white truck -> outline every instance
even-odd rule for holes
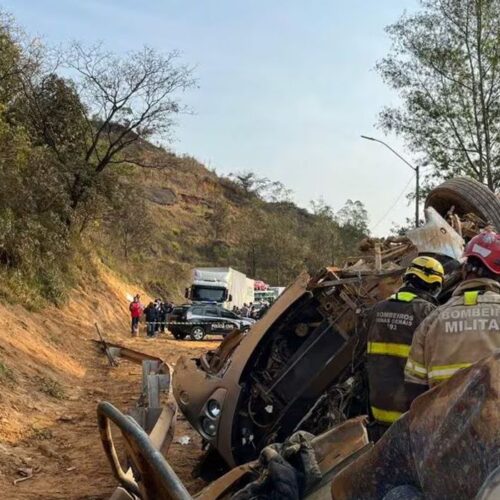
[[[219,304],[230,310],[234,305],[240,308],[246,303],[254,302],[254,280],[246,277],[246,275],[236,270],[229,267],[207,267],[193,269],[192,284],[186,291],[186,297],[193,302],[214,302]]]

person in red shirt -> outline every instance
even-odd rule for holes
[[[143,312],[143,307],[141,303],[139,293],[134,298],[132,302],[130,303],[129,308],[131,315],[131,334],[134,338],[138,334],[139,322],[141,316]]]

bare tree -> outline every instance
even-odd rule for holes
[[[243,172],[231,173],[230,172],[229,177],[233,179],[236,184],[241,188],[247,196],[253,195],[259,197],[262,191],[266,188],[270,181],[268,178],[259,178],[254,172],[248,171],[241,171]]]
[[[293,192],[291,189],[286,188],[284,184],[279,181],[272,181],[265,177],[258,177],[256,173],[249,171],[242,171],[244,172],[230,173],[229,176],[244,192],[248,196],[253,196],[269,202],[281,203],[279,202],[289,202],[292,200]]]
[[[156,165],[143,162],[136,148],[130,147],[135,143],[139,143],[144,139],[166,137],[171,129],[174,117],[184,109],[179,103],[179,93],[195,86],[191,68],[178,63],[179,53],[171,52],[165,55],[149,47],[120,57],[104,50],[101,45],[88,47],[76,42],[65,52],[63,60],[65,66],[69,69],[82,105],[84,120],[85,149],[83,153],[83,161],[92,168],[93,174],[98,174],[111,165],[125,163],[132,163],[140,166],[151,167]],[[86,193],[86,183],[82,176],[75,176],[72,194],[73,209],[77,206]]]

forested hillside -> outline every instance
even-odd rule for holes
[[[161,54],[147,47],[121,59],[98,46],[86,47],[78,43],[59,51],[50,50],[21,31],[10,17],[2,13],[0,25],[0,297],[37,308],[47,300],[60,304],[81,278],[95,273],[96,259],[154,293],[179,301],[192,266],[212,265],[231,266],[274,285],[285,285],[303,269],[313,270],[332,263],[352,252],[354,243],[367,232],[367,215],[361,202],[348,200],[336,214],[326,202],[317,199],[307,210],[296,206],[286,186],[246,172],[224,177],[216,174],[191,157],[176,155],[155,144],[166,144],[176,116],[183,111],[182,93],[194,87],[193,71],[179,62],[177,53]]]

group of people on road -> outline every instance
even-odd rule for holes
[[[240,309],[236,304],[232,309],[232,312],[241,317],[246,317],[251,318],[257,320],[261,318],[266,313],[270,306],[270,303],[266,301],[256,303],[250,302],[249,304],[245,303],[243,305]]]
[[[437,299],[442,289],[445,275],[443,266],[436,258],[428,256],[417,256],[405,272],[403,287],[388,299],[377,304],[370,313],[367,352],[368,356],[367,367],[370,396],[370,404],[375,438],[381,436],[390,425],[409,409],[412,402],[418,395],[450,378],[458,371],[468,367],[500,348],[500,235],[488,230],[476,236],[466,246],[464,256],[463,280],[454,291],[450,299],[443,305],[439,306]]]
[[[164,333],[168,323],[168,317],[173,309],[173,303],[158,298],[153,302],[151,301],[145,308],[141,303],[139,293],[133,299],[129,306],[129,308],[131,315],[131,336],[137,336],[139,329],[139,325],[141,317],[144,316],[146,327],[147,337],[152,338],[158,335],[159,332]]]

